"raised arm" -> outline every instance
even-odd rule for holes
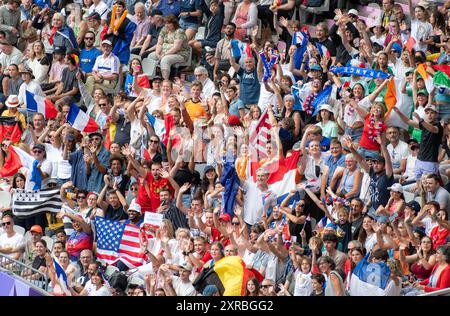
[[[350,149],[355,158],[363,169],[368,173],[370,172],[370,167],[366,161],[364,157],[361,156],[354,147],[352,142],[351,137],[347,136],[346,135],[343,139],[344,146]]]

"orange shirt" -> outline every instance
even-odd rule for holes
[[[193,122],[195,123],[195,121],[201,118],[206,118],[207,114],[205,109],[201,101],[195,102],[191,99],[189,99],[189,100],[185,102],[185,106],[188,113]]]

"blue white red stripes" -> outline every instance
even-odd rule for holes
[[[25,99],[26,106],[28,111],[33,112],[42,113],[46,119],[52,119],[57,117],[58,112],[55,106],[51,101],[51,100],[47,98],[42,96],[36,95],[28,91],[25,91],[26,95],[26,101]]]
[[[99,127],[95,120],[91,118],[91,117],[81,110],[80,110],[76,104],[72,103],[67,117],[67,121],[73,128],[83,132],[95,132],[99,130]]]

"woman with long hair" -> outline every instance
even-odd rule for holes
[[[399,259],[401,263],[406,263],[410,265],[410,269],[413,275],[416,280],[421,281],[426,279],[430,277],[433,268],[436,262],[436,257],[435,252],[433,249],[433,243],[430,237],[424,236],[421,240],[415,254],[405,255],[405,250],[407,249],[407,245],[403,243],[400,246],[400,254]]]
[[[245,296],[259,296],[260,289],[259,285],[259,281],[255,278],[250,278],[247,282],[246,287],[246,291]]]
[[[75,291],[72,287],[68,287],[70,291],[73,296],[110,296],[112,295],[109,289],[105,283],[105,281],[102,274],[100,270],[96,270],[91,274],[89,287],[87,286],[79,293]]]
[[[42,41],[35,41],[32,45],[32,50],[31,48],[29,59],[25,63],[32,71],[35,78],[34,80],[39,84],[46,83],[48,79],[48,74],[50,65],[50,61],[47,57],[44,44]]]
[[[150,88],[150,83],[147,74],[143,73],[143,68],[141,62],[138,58],[134,58],[130,60],[129,71],[125,79],[124,86],[124,90],[126,94],[130,97],[137,97],[143,89],[141,88],[146,88],[146,89]]]
[[[414,284],[417,289],[425,291],[427,293],[436,291],[447,288],[450,288],[450,247],[447,245],[438,247],[436,253],[436,263],[433,268],[430,277],[420,282],[417,282]]]

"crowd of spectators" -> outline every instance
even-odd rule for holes
[[[197,276],[226,256],[240,256],[248,269],[256,270],[263,279],[251,278],[246,285],[246,296],[350,296],[352,272],[368,253],[370,262],[384,262],[391,268],[390,285],[392,295],[415,295],[450,288],[450,40],[450,2],[382,0],[376,19],[360,15],[357,9],[368,8],[347,0],[341,9],[331,0],[331,18],[314,25],[299,20],[299,12],[307,7],[319,7],[325,1],[181,0],[3,0],[0,9],[0,116],[15,117],[23,133],[18,143],[1,134],[0,165],[0,193],[12,195],[17,189],[38,190],[58,187],[65,206],[59,213],[42,212],[25,218],[15,214],[14,207],[1,201],[0,254],[25,263],[41,273],[22,275],[40,281],[44,273],[51,281],[50,291],[56,295],[64,294],[52,260],[56,258],[67,275],[70,296],[167,296],[220,295],[218,287],[212,284],[199,291],[192,285]],[[121,258],[111,268],[98,258],[96,222],[100,218],[128,224],[140,229],[140,252],[145,263],[134,268]],[[301,151],[295,165],[295,181],[282,197],[268,179],[297,151]],[[11,157],[11,145],[33,155],[33,168],[21,168],[13,175],[3,176],[5,164]],[[73,103],[97,122],[99,130],[89,133],[78,130],[66,120]],[[47,120],[44,113],[27,112],[27,91],[54,103],[59,115]],[[363,68],[387,75],[379,78],[335,71],[345,66]],[[160,226],[154,229],[143,222],[147,212],[164,214]],[[233,187],[225,186],[230,165],[241,183]],[[319,95],[330,87],[330,97],[314,106]],[[306,50],[297,40],[300,33],[308,39]],[[25,230],[25,235],[14,230],[17,225]],[[261,133],[261,123],[265,123],[265,138]],[[387,99],[394,92],[394,105]]]

